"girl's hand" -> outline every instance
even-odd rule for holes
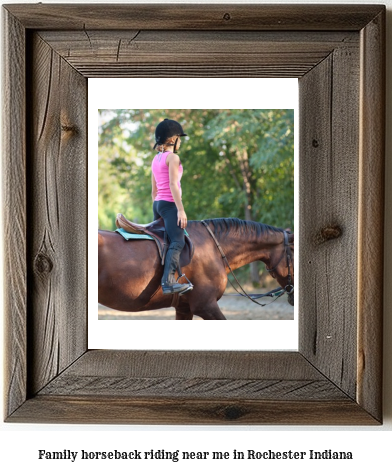
[[[178,210],[178,216],[177,225],[183,229],[185,229],[187,225],[187,218],[186,214],[184,210]]]

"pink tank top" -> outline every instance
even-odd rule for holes
[[[168,151],[163,153],[158,153],[154,158],[151,165],[153,175],[154,175],[157,187],[157,193],[155,201],[163,201],[174,202],[170,187],[169,172],[169,168],[166,162],[167,156],[172,152]],[[178,186],[180,193],[180,197],[182,194],[181,183],[180,183],[183,172],[183,168],[180,162],[178,180]]]

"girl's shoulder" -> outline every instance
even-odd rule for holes
[[[178,155],[174,153],[170,152],[168,156],[166,158],[166,162],[167,164],[171,163],[171,162],[175,164],[176,163],[180,163],[180,160],[179,155]]]

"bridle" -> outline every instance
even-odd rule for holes
[[[286,263],[288,271],[288,283],[284,288],[280,287],[263,294],[247,294],[239,282],[230,266],[221,246],[207,223],[203,220],[200,222],[205,226],[215,243],[221,255],[224,262],[238,285],[242,291],[242,293],[236,289],[230,280],[228,281],[240,297],[241,296],[246,297],[253,302],[261,306],[265,306],[275,301],[286,293],[289,295],[293,294],[294,290],[294,286],[292,284],[292,276],[291,272],[292,262],[292,255],[289,241],[288,232],[284,230],[284,250],[281,257],[276,265],[271,269],[266,268],[270,274],[276,270],[283,258],[286,256]],[[260,303],[256,300],[265,297],[271,297],[275,298],[272,302],[265,304]]]
[[[292,262],[292,256],[291,249],[289,243],[288,231],[284,231],[284,250],[281,257],[277,263],[274,267],[270,269],[266,266],[266,270],[271,274],[274,273],[285,256],[286,258],[286,266],[288,270],[288,277],[287,275],[288,282],[284,289],[287,294],[290,295],[294,292],[294,287],[292,284],[292,276],[291,272]],[[275,278],[277,276],[271,275]]]

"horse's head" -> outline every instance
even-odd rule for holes
[[[289,230],[285,230],[284,235],[283,242],[275,246],[270,255],[269,269],[267,266],[268,272],[276,279],[281,287],[287,292],[289,305],[294,306],[294,235]]]

